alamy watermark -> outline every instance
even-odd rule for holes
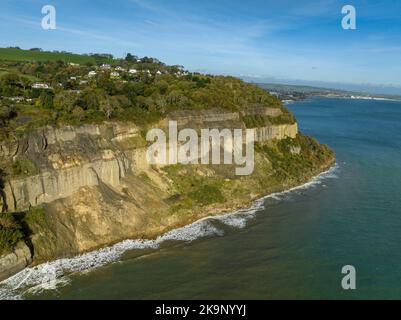
[[[345,265],[347,266],[343,266],[341,273],[345,275],[342,280],[341,285],[344,290],[356,290],[356,270],[354,266],[350,265]]]
[[[42,14],[46,15],[42,18],[42,22],[41,25],[44,30],[54,30],[57,28],[56,19],[56,9],[54,6],[50,5],[46,5],[42,7]]]
[[[197,131],[193,129],[185,129],[178,131],[177,121],[169,121],[168,138],[168,142],[166,133],[161,129],[153,129],[148,132],[146,138],[147,142],[154,142],[148,149],[146,154],[148,163],[154,165],[196,164],[210,164],[217,165],[221,164],[230,165],[237,165],[235,173],[240,176],[251,175],[254,170],[254,151],[255,133],[253,129],[246,129],[245,134],[242,129],[201,129],[200,139]]]
[[[350,5],[344,5],[342,9],[342,14],[344,14],[345,15],[342,20],[342,28],[345,30],[356,30],[357,27],[356,22],[356,9],[354,6]]]

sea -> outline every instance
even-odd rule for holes
[[[60,260],[27,269],[0,284],[0,299],[401,299],[401,101],[314,97],[303,101],[288,104],[288,108],[295,113],[301,131],[330,146],[336,153],[337,163],[329,170],[302,186],[258,200],[250,208],[222,216],[205,219],[163,235],[155,240],[128,240],[114,246],[73,258]],[[355,289],[345,288],[343,279],[349,275],[342,273],[344,266],[351,266],[355,272]]]

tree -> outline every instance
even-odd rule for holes
[[[96,90],[89,88],[83,91],[78,101],[79,106],[81,106],[83,110],[94,110],[94,111],[99,109],[99,100],[97,92],[100,90]]]
[[[0,105],[0,124],[1,122],[2,126],[6,126],[9,120],[17,116],[17,113],[14,106],[6,106]]]
[[[104,89],[108,94],[113,95],[116,93],[116,89],[115,82],[111,79],[110,74],[110,72],[103,72],[99,73],[96,79],[97,88]]]
[[[104,95],[100,100],[100,110],[103,112],[107,119],[110,119],[115,111],[118,107],[119,106],[118,99],[119,98],[113,97],[109,97],[108,95]]]
[[[36,103],[37,103],[38,106],[49,109],[53,108],[54,104],[54,93],[50,91],[42,91]]]
[[[75,92],[67,91],[61,91],[56,94],[54,98],[54,107],[58,110],[64,111],[69,113],[73,110],[77,102],[78,98],[77,94]]]
[[[24,93],[26,93],[26,89],[31,86],[32,82],[29,78],[25,77],[21,77],[20,81],[22,88],[23,86]]]
[[[137,56],[133,55],[130,53],[128,53],[125,59],[127,62],[136,62],[138,58]]]
[[[1,79],[0,83],[3,95],[8,96],[15,96],[19,94],[20,92],[20,78],[18,74],[14,73],[6,73]]]

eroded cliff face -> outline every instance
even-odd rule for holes
[[[2,142],[2,160],[13,159],[23,157],[24,161],[29,161],[37,170],[37,174],[9,179],[4,185],[4,191],[7,207],[10,212],[27,210],[29,207],[51,202],[71,196],[81,188],[98,186],[101,182],[118,189],[121,185],[121,179],[125,177],[126,173],[131,171],[132,162],[130,150],[118,144],[137,132],[135,127],[127,126],[123,128],[117,124],[107,124],[100,126],[71,127],[67,126],[57,129],[53,128],[45,128],[32,133],[29,137],[19,140]]]
[[[124,179],[128,174],[137,174],[143,172],[154,173],[146,160],[146,151],[140,129],[132,124],[107,123],[100,125],[87,125],[78,127],[66,126],[59,128],[48,127],[37,131],[24,138],[0,142],[0,162],[9,162],[22,156],[37,168],[38,173],[27,177],[12,178],[6,181],[3,192],[5,200],[5,206],[9,212],[23,211],[35,206],[70,197],[84,187],[94,187],[104,184],[120,192],[125,188]],[[166,128],[168,121],[176,120],[180,128],[187,127],[220,128],[224,127],[246,129],[240,119],[239,113],[214,113],[210,112],[199,115],[192,115],[174,114],[159,124],[160,128]],[[298,133],[297,124],[284,124],[254,129],[256,141],[280,140],[288,137],[295,138]],[[274,114],[267,108],[266,114]],[[160,181],[159,185],[164,184]]]
[[[255,140],[258,142],[262,142],[271,140],[275,139],[280,140],[282,140],[286,138],[294,138],[297,136],[298,132],[298,124],[296,123],[294,124],[290,124],[274,125],[266,127],[256,128],[254,129],[255,133]]]
[[[182,176],[171,176],[169,171],[159,166],[150,166],[146,159],[146,143],[142,129],[132,124],[111,122],[97,125],[50,127],[39,129],[23,137],[0,142],[0,163],[10,171],[11,165],[19,159],[29,162],[34,172],[23,173],[17,177],[8,175],[2,191],[3,211],[20,212],[39,206],[44,207],[46,216],[43,222],[32,225],[30,239],[33,249],[33,262],[37,263],[61,257],[66,257],[92,250],[130,238],[152,238],[173,228],[185,225],[205,216],[231,210],[248,204],[257,197],[287,186],[278,184],[266,191],[261,179],[269,177],[272,166],[266,156],[256,155],[257,166],[255,179],[251,177],[236,179],[222,167],[213,168],[200,166],[190,171],[181,171]],[[195,201],[187,207],[181,205],[180,191],[176,182],[189,176],[204,179],[215,176],[222,187],[222,195],[227,201],[223,203],[200,204]],[[246,128],[241,120],[242,114],[230,112],[208,112],[200,114],[173,114],[156,126],[164,128],[169,120],[176,120],[181,128],[187,126],[198,128]],[[298,133],[297,124],[285,124],[253,129],[258,142],[278,141],[287,138],[296,138]],[[271,110],[267,109],[252,111],[271,116],[280,116],[280,109]],[[11,270],[22,268],[21,258]],[[301,146],[290,147],[300,153]]]

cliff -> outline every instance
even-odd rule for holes
[[[15,214],[24,223],[25,241],[31,249],[20,244],[10,253],[4,254],[0,259],[0,279],[19,271],[32,261],[37,263],[61,257],[67,257],[108,245],[130,238],[152,238],[173,228],[187,224],[205,216],[245,206],[258,197],[305,181],[329,166],[335,159],[327,147],[299,134],[297,124],[289,123],[253,128],[257,143],[254,174],[248,177],[236,177],[232,166],[213,165],[207,166],[198,165],[150,166],[145,158],[147,145],[143,133],[145,129],[130,123],[106,122],[98,125],[47,127],[35,130],[28,135],[0,142],[0,163],[7,174],[0,195],[3,211]],[[277,108],[264,108],[240,113],[232,112],[220,112],[215,110],[199,112],[188,111],[172,113],[154,127],[165,127],[168,120],[176,120],[180,127],[205,128],[246,128],[242,117],[258,115],[280,117],[281,111]],[[44,208],[33,213],[31,208]]]
[[[100,125],[87,125],[78,127],[64,126],[60,128],[48,127],[37,130],[24,138],[0,142],[0,163],[23,157],[25,161],[30,161],[38,173],[25,177],[10,178],[4,186],[4,204],[9,212],[23,211],[36,206],[72,196],[83,187],[93,187],[98,186],[102,183],[114,189],[121,189],[123,180],[128,173],[137,172],[141,170],[151,170],[146,162],[144,142],[141,133],[141,129],[133,124],[108,123]],[[238,113],[232,113],[212,111],[198,113],[181,111],[172,114],[157,126],[163,128],[167,127],[166,121],[174,120],[178,122],[180,128],[186,127],[219,128],[224,127],[245,129]],[[297,124],[284,124],[258,128],[254,128],[256,141],[261,142],[277,139],[294,138],[299,134]],[[267,108],[263,113],[268,113],[269,109],[278,110],[273,108]]]

